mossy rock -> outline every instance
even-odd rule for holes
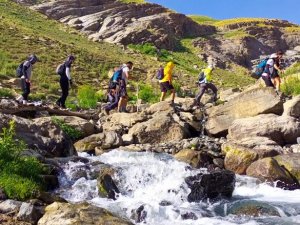
[[[275,158],[280,166],[282,166],[291,173],[291,175],[295,177],[299,182],[300,180],[300,153],[293,153],[289,154],[281,155],[275,157]]]

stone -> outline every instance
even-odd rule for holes
[[[36,150],[42,155],[48,157],[64,157],[68,156],[77,155],[76,151],[70,138],[66,136],[62,130],[56,125],[51,121],[37,120],[32,120],[10,115],[2,114],[0,112],[0,131],[3,127],[7,127],[10,121],[14,120],[16,128],[15,127],[16,136],[24,141],[30,149]]]
[[[135,139],[135,143],[139,143],[143,144],[148,143],[159,143],[173,141],[178,141],[187,138],[191,136],[187,126],[183,122],[179,123],[174,120],[173,115],[166,112],[161,112],[158,114],[156,113],[152,118],[145,122],[139,123],[135,125],[129,130],[128,134],[132,135]]]
[[[1,187],[0,190],[0,201],[6,200],[7,198],[7,197],[3,189]]]
[[[178,153],[174,155],[175,159],[178,159],[176,160],[181,161],[191,165],[192,167],[197,168],[199,164],[199,152],[196,151],[191,149],[184,149],[178,152]]]
[[[199,174],[195,176],[189,177],[185,180],[191,190],[188,196],[188,202],[198,202],[206,198],[213,199],[220,197],[229,198],[231,197],[234,190],[235,184],[235,175],[232,171],[224,170],[222,171],[215,172],[208,174]]]
[[[272,114],[265,114],[263,115],[259,115],[254,117],[235,120],[229,128],[228,133],[228,139],[236,140],[240,140],[245,138],[256,137],[266,137],[274,141],[279,145],[294,144],[297,142],[297,139],[300,135],[300,122],[296,118],[287,116],[279,116]]]
[[[239,89],[237,88],[228,88],[230,89],[222,90],[220,91],[219,98],[220,100],[225,102],[228,101],[232,100],[234,98],[241,93]]]
[[[22,204],[22,202],[8,199],[9,200],[6,200],[0,203],[0,212],[3,213],[13,213],[11,212],[17,213],[19,210]]]
[[[131,215],[131,217],[129,217],[137,223],[141,223],[145,221],[146,223],[147,211],[146,213],[145,208],[142,204],[141,206],[136,209],[137,210],[132,210]]]
[[[275,157],[275,158],[279,165],[284,167],[285,169],[289,171],[291,175],[295,177],[299,182],[300,180],[300,154],[298,153],[289,153],[291,154],[280,155]]]
[[[33,205],[32,204],[23,202],[17,215],[17,219],[20,220],[32,223],[32,224],[36,224],[41,217],[42,217],[42,213],[41,212],[38,208]]]
[[[38,225],[72,225],[76,224],[95,225],[104,224],[125,225],[133,225],[131,222],[117,216],[104,209],[94,206],[90,205],[87,203],[74,204],[66,203],[60,203],[56,202],[46,207],[44,216],[38,221]]]
[[[115,169],[108,165],[103,164],[99,169],[99,173],[97,178],[97,182],[98,192],[99,196],[103,198],[108,198],[113,199],[115,200],[120,192],[115,182],[112,177],[114,176],[116,172]]]
[[[210,135],[217,136],[222,136],[227,134],[228,129],[236,119],[252,117],[262,114],[272,113],[276,114],[281,115],[283,111],[283,104],[280,99],[275,93],[274,89],[268,88],[259,88],[247,91],[240,94],[234,98],[224,104],[213,107],[207,110],[207,114],[209,115],[206,125],[206,130]]]
[[[284,104],[284,110],[283,115],[299,118],[300,116],[300,95],[299,95],[295,97],[290,100],[286,101]]]
[[[228,204],[227,215],[231,214],[239,216],[243,216],[260,217],[266,217],[273,216],[280,217],[280,214],[276,208],[272,206],[267,203],[251,200],[241,200]]]
[[[123,143],[125,145],[130,145],[134,143],[134,137],[132,135],[128,134],[124,134],[122,137]]]
[[[115,113],[110,115],[109,115],[106,120],[106,123],[108,123],[112,126],[120,125],[124,127],[131,127],[136,124],[144,121],[147,120],[147,116],[145,114],[139,113]]]
[[[286,188],[300,187],[298,182],[295,182],[295,180],[283,166],[282,168],[274,158],[265,158],[257,161],[251,164],[247,169],[246,174],[249,176],[258,178],[263,181],[273,182],[280,181],[276,183],[276,186]]]
[[[95,151],[96,146],[97,147],[104,150],[114,148],[121,146],[123,142],[121,136],[115,132],[111,131],[110,132],[106,132],[92,135],[85,138],[79,141],[74,144],[75,147],[78,152],[90,152]]]

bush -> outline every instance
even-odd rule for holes
[[[159,99],[159,92],[154,93],[156,92],[155,91],[152,86],[148,85],[140,85],[139,88],[138,98],[141,99],[146,102],[153,103],[158,101]]]
[[[101,102],[106,102],[107,98],[107,97],[106,93],[102,90],[100,90],[96,92],[96,96],[98,101]]]
[[[281,91],[287,95],[294,95],[292,96],[299,95],[300,93],[300,78],[298,77],[288,77],[285,81],[281,86]]]
[[[0,186],[4,191],[9,198],[24,200],[29,198],[34,197],[39,190],[43,189],[43,185],[41,180],[40,175],[46,172],[45,168],[42,165],[38,160],[32,157],[26,157],[21,155],[22,151],[27,147],[22,141],[14,139],[15,133],[15,122],[11,121],[8,128],[3,128],[3,131],[0,137]]]
[[[77,95],[79,107],[86,109],[95,108],[96,108],[97,104],[97,98],[95,90],[90,86],[88,85],[84,85],[79,87]]]
[[[1,88],[0,91],[0,97],[7,97],[12,98],[13,96],[13,94],[11,90],[7,88]]]
[[[82,133],[80,131],[73,127],[67,124],[62,120],[56,117],[53,117],[52,120],[55,124],[59,126],[65,133],[68,136],[74,141],[78,140],[82,137]]]

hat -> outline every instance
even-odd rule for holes
[[[28,61],[31,61],[29,62],[33,64],[38,61],[38,59],[36,55],[33,54],[29,56]]]

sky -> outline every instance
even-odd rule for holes
[[[287,20],[294,23],[300,24],[300,0],[148,0],[146,1],[159,4],[183,14],[190,15],[203,15],[212,17],[216,19],[224,19],[241,17],[272,18]]]

